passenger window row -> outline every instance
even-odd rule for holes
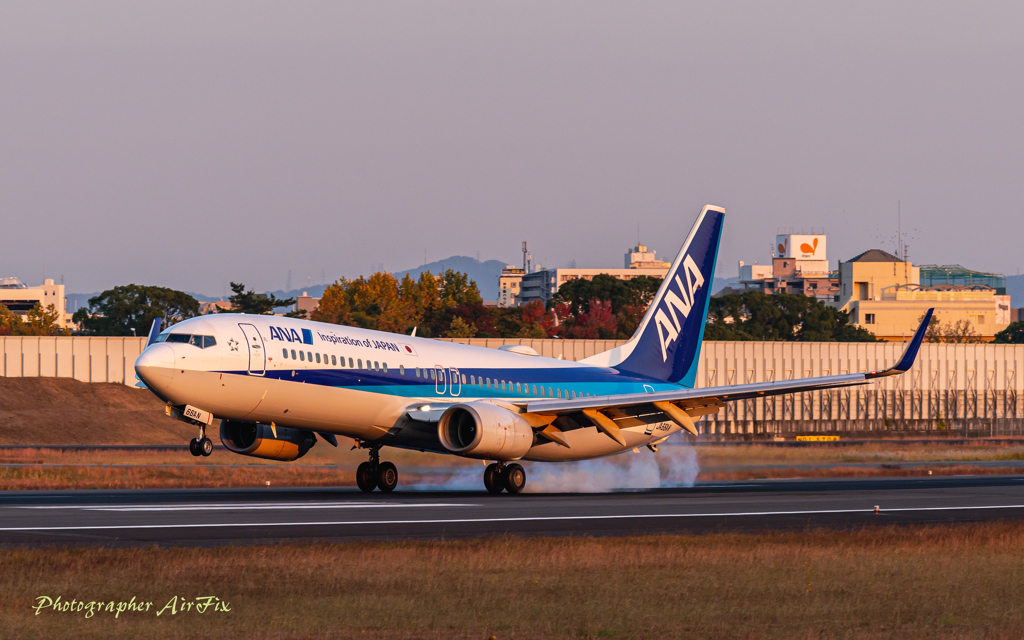
[[[323,364],[329,364],[332,366],[346,367],[346,357],[327,354],[323,354],[293,349],[282,348],[282,357],[285,359],[297,360],[304,362]],[[386,362],[371,361],[366,360],[366,369],[373,371],[384,373],[388,373],[388,366]],[[363,369],[363,363],[362,359],[354,359],[350,357],[347,360],[347,368],[356,369]],[[405,371],[404,366],[400,366],[400,374],[405,376]]]
[[[554,398],[562,398],[593,397],[592,394],[524,383],[487,378],[471,375],[467,378],[469,385],[522,394]],[[281,351],[284,359],[297,359],[304,362],[329,364],[336,366],[346,367],[346,358],[332,355],[300,351],[285,348]],[[433,368],[423,368],[415,367],[415,377],[434,381],[438,381],[437,370]],[[367,360],[366,369],[387,374],[389,368],[386,362],[382,363]],[[348,358],[348,368],[363,369],[363,360]],[[399,365],[399,374],[405,376],[405,365]],[[461,384],[467,384],[466,374],[461,374]]]
[[[554,398],[561,398],[594,397],[589,393],[579,392],[572,390],[565,390],[558,388],[547,387],[540,385],[501,380],[482,377],[478,378],[474,375],[469,375],[469,385],[523,394]],[[462,375],[462,383],[466,384],[466,376]]]

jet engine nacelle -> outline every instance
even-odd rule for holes
[[[533,427],[517,414],[498,406],[481,402],[471,402],[451,406],[442,416],[438,424],[439,439],[447,450],[458,455],[472,458],[507,461],[519,459],[528,452],[534,443]]]
[[[284,461],[293,461],[303,456],[316,443],[316,437],[312,432],[281,427],[274,429],[267,425],[234,421],[223,419],[220,426],[220,440],[228,450],[238,454],[260,458]]]

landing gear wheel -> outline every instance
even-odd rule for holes
[[[208,438],[204,438],[199,440],[197,449],[198,449],[200,454],[205,457],[210,456],[213,450],[213,445],[212,441]]]
[[[357,467],[356,476],[356,483],[360,490],[367,493],[372,492],[376,487],[376,480],[371,462],[363,462]]]
[[[505,488],[510,494],[518,494],[524,489],[526,482],[526,473],[524,468],[518,464],[511,464],[506,467],[503,476]]]
[[[504,489],[504,480],[502,476],[502,469],[498,464],[492,463],[485,468],[484,475],[484,484],[488,492],[492,494],[500,494]]]
[[[396,466],[390,462],[384,462],[379,465],[376,476],[377,485],[380,490],[385,493],[389,493],[395,489],[398,483],[398,472]]]
[[[202,455],[199,448],[199,438],[193,438],[189,443],[189,448],[191,455],[196,456]]]

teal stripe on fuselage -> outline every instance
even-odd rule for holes
[[[515,400],[528,399],[558,399],[558,396],[541,395],[532,393],[532,384],[530,394],[512,392],[466,384],[461,386],[458,395],[453,395],[451,389],[446,389],[444,393],[438,393],[435,385],[356,385],[334,386],[337,388],[411,398],[435,397],[440,398],[495,398]],[[546,389],[562,389],[562,399],[573,397],[571,393],[576,392],[576,397],[591,396],[610,396],[679,389],[678,385],[664,383],[647,385],[649,389],[640,384],[595,383],[582,385],[575,384],[570,387],[561,387],[554,385],[544,385]]]
[[[590,396],[611,396],[680,389],[679,385],[632,374],[624,374],[611,370],[594,368],[482,370],[478,369],[460,370],[458,376],[468,382],[454,385],[460,393],[454,395],[449,381],[454,374],[452,368],[443,369],[445,381],[438,385],[437,381],[426,377],[427,373],[442,374],[438,369],[421,369],[424,377],[415,376],[413,369],[381,371],[364,369],[318,368],[269,369],[264,374],[267,378],[333,388],[354,390],[406,398],[493,398],[514,400],[531,399],[562,399]],[[244,371],[224,371],[236,375],[249,375]],[[445,388],[443,393],[438,392],[438,387]],[[529,392],[524,391],[524,386],[528,386]],[[519,390],[514,386],[520,384]]]

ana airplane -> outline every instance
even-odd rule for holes
[[[167,405],[167,414],[198,426],[199,436],[190,442],[193,455],[210,455],[213,445],[205,430],[219,419],[219,438],[228,450],[242,455],[286,461],[299,459],[321,438],[336,447],[338,434],[351,438],[370,455],[357,469],[357,485],[364,491],[393,491],[399,479],[395,464],[379,461],[383,446],[429,451],[491,461],[483,473],[484,486],[492,493],[523,491],[527,471],[515,461],[567,461],[606,456],[645,446],[653,451],[676,432],[698,433],[694,420],[719,411],[728,401],[864,384],[876,378],[901,374],[912,367],[932,312],[928,312],[899,362],[887,370],[721,387],[694,388],[724,214],[721,208],[706,206],[701,212],[633,337],[620,347],[577,362],[542,357],[526,346],[507,346],[496,350],[283,317],[256,315],[218,314],[185,320],[162,332],[155,321],[148,345],[135,364],[139,379]]]

